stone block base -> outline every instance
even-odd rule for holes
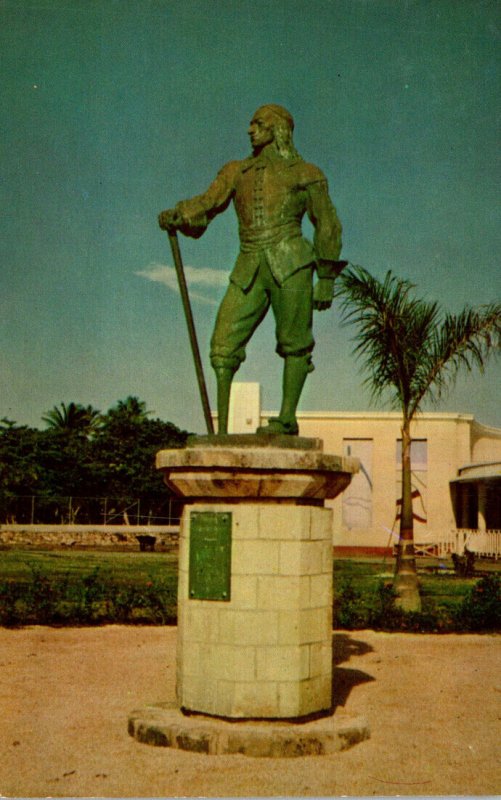
[[[165,704],[159,704],[131,713],[128,725],[129,734],[140,742],[155,746],[168,747],[211,755],[240,754],[256,757],[294,757],[312,755],[326,755],[345,750],[370,737],[368,725],[363,718],[339,714],[303,723],[281,722],[274,721],[264,722],[245,721],[233,722],[196,715],[186,717],[176,707]]]

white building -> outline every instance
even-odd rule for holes
[[[501,556],[501,429],[487,427],[477,422],[471,414],[428,412],[419,415],[412,427],[413,444],[411,453],[415,528],[415,540],[419,551],[440,554],[456,550],[461,552],[466,544],[469,549],[486,555]],[[343,495],[331,502],[334,513],[333,542],[338,553],[390,551],[397,539],[401,492],[401,418],[398,412],[302,412],[298,414],[300,436],[322,438],[325,452],[354,456],[360,459],[361,469]],[[234,383],[228,430],[234,433],[252,433],[273,414],[261,411],[259,384]]]

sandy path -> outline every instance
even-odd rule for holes
[[[446,794],[501,794],[500,746],[501,718],[500,636],[383,634],[367,631],[335,635],[336,703],[351,713],[366,715],[372,729],[372,738],[346,752],[330,756],[272,760],[233,756],[208,756],[141,745],[127,735],[126,724],[129,712],[148,703],[174,698],[176,628],[112,627],[63,630],[39,627],[17,630],[0,629],[0,794],[8,796],[149,796],[214,796]]]

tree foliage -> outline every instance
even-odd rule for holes
[[[462,368],[470,371],[475,367],[483,370],[487,358],[499,348],[501,340],[501,303],[494,303],[476,308],[467,307],[457,315],[444,312],[437,302],[430,302],[413,296],[414,285],[407,280],[398,278],[389,271],[382,283],[361,267],[353,267],[342,274],[342,306],[345,321],[356,325],[355,352],[361,359],[363,369],[367,372],[366,384],[376,399],[388,398],[393,407],[400,408],[406,418],[413,418],[425,398],[437,403],[451,386]]]
[[[67,406],[63,401],[58,408],[57,405],[47,412],[42,418],[47,424],[50,429],[64,433],[75,433],[83,435],[90,435],[97,430],[101,422],[100,412],[89,405],[85,408],[83,405],[71,402]]]
[[[149,505],[162,504],[168,497],[168,491],[155,467],[155,455],[158,450],[183,446],[188,434],[172,423],[151,418],[144,402],[135,397],[129,397],[123,401],[119,401],[103,415],[90,406],[85,407],[77,403],[61,404],[44,414],[43,419],[47,424],[47,430],[41,430],[19,425],[8,419],[0,420],[0,520],[5,521],[13,512],[15,498],[22,496],[37,496],[39,504],[55,508],[62,497],[101,498],[148,498]]]

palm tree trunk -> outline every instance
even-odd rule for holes
[[[402,435],[402,499],[399,542],[398,543],[394,587],[397,594],[396,605],[406,611],[421,611],[421,606],[414,548],[414,534],[411,479],[411,450],[410,419],[404,418],[401,431]]]

